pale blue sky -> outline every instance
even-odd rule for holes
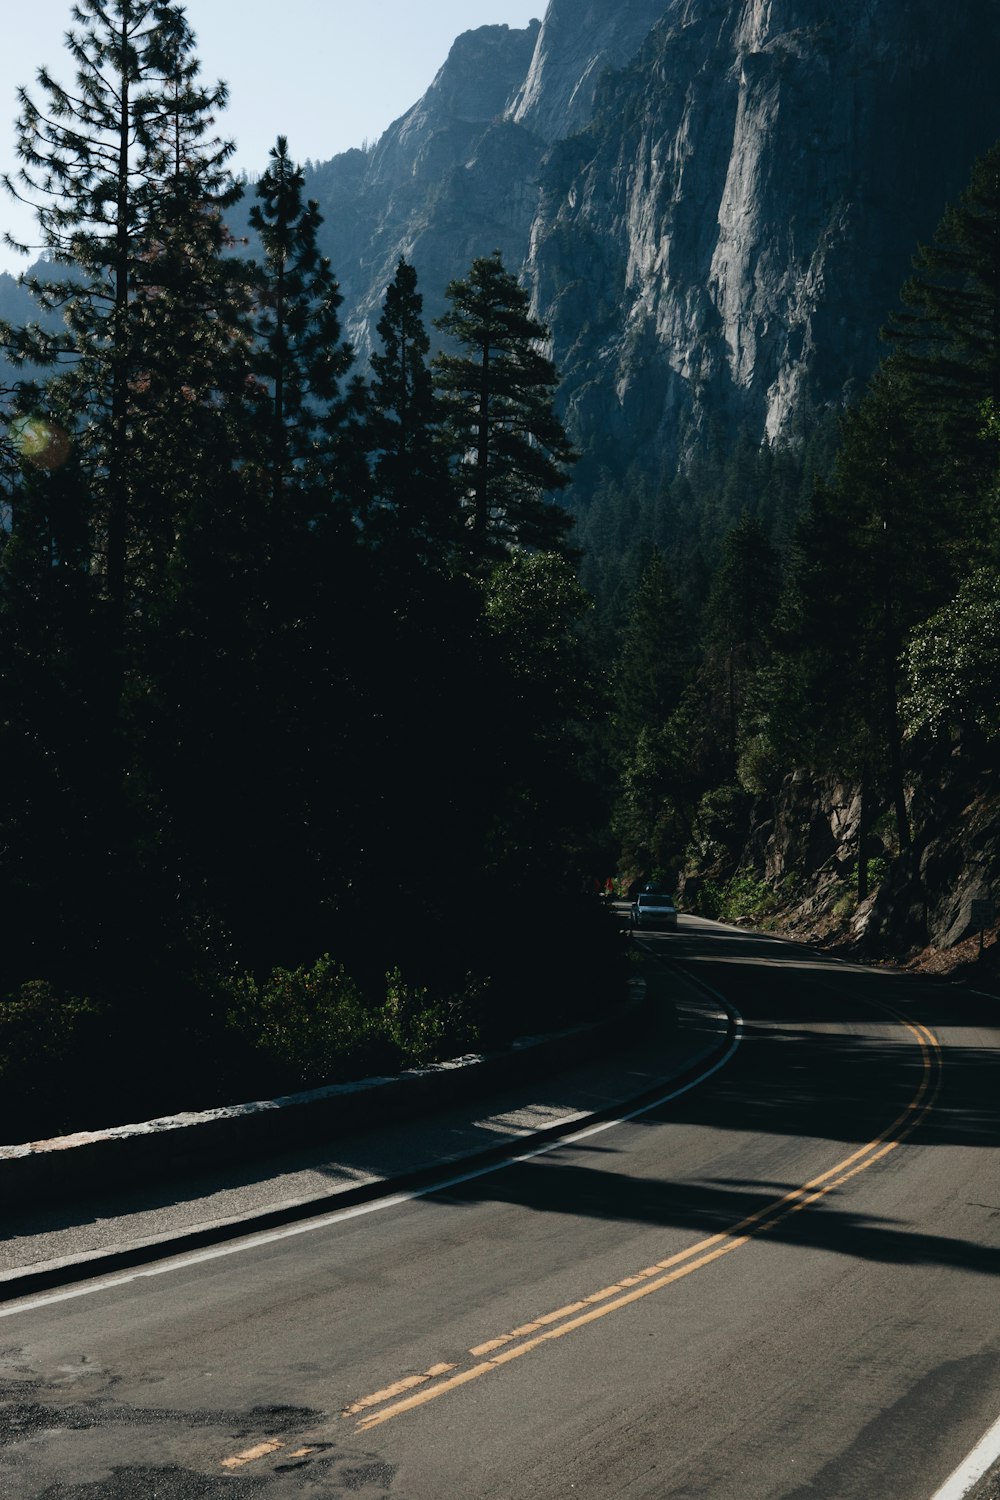
[[[187,0],[185,9],[198,38],[198,51],[207,79],[224,79],[230,86],[230,107],[220,124],[225,134],[237,140],[236,169],[259,172],[278,132],[286,135],[295,158],[321,160],[377,136],[422,95],[459,33],[486,23],[522,27],[544,12],[545,0]],[[13,146],[17,85],[32,87],[38,66],[45,63],[61,82],[73,81],[73,64],[61,40],[70,22],[71,0],[0,0],[8,22],[0,46],[0,171],[11,172],[15,166]],[[4,194],[0,198],[0,227],[30,240],[32,223]],[[17,271],[22,262],[0,244],[0,270]]]

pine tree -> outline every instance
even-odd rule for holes
[[[778,614],[778,657],[771,681],[770,731],[787,765],[799,764],[852,777],[863,787],[865,804],[888,802],[894,808],[899,849],[909,848],[910,834],[904,786],[899,661],[909,631],[947,596],[953,568],[933,477],[933,446],[906,403],[894,361],[889,362],[872,382],[862,403],[846,417],[832,483],[819,487],[795,535],[785,592]],[[865,863],[858,861],[863,886]]]
[[[722,719],[731,767],[735,771],[742,735],[745,703],[749,683],[767,658],[769,629],[777,605],[779,581],[779,561],[757,518],[745,512],[726,535],[706,608],[705,629],[709,651],[709,668],[722,690]]]
[[[577,579],[573,561],[554,553],[515,551],[493,569],[486,583],[487,669],[493,726],[480,754],[493,765],[486,800],[492,811],[491,859],[511,883],[522,883],[528,870],[551,892],[565,888],[575,832],[579,838],[580,810],[592,795],[584,774],[584,727],[597,710],[598,696],[581,626],[593,604]]]
[[[160,240],[161,187],[170,174],[169,125],[182,111],[189,120],[225,102],[224,87],[200,91],[194,86],[193,35],[179,6],[154,0],[82,0],[72,11],[75,26],[65,38],[76,67],[76,91],[64,87],[45,69],[37,77],[45,103],[40,105],[22,88],[17,147],[22,164],[16,179],[4,178],[7,190],[35,208],[42,246],[51,264],[67,269],[63,276],[44,274],[25,278],[42,311],[62,311],[65,325],[58,333],[36,327],[1,332],[9,357],[53,370],[45,388],[49,411],[79,447],[99,499],[94,553],[101,561],[112,651],[121,648],[130,585],[129,560],[135,541],[136,474],[130,459],[135,383],[145,379],[135,320],[145,313],[136,291],[146,282],[151,248]],[[22,406],[36,394],[28,387],[22,394]]]
[[[435,324],[462,348],[462,354],[440,354],[434,362],[436,384],[444,403],[449,437],[460,462],[459,477],[469,514],[468,550],[475,566],[515,545],[548,550],[564,548],[571,521],[567,513],[544,497],[568,484],[567,467],[575,457],[553,405],[558,378],[553,363],[540,351],[548,330],[530,315],[529,295],[505,269],[499,251],[474,261],[466,281],[452,281],[445,291],[453,307]]]
[[[311,521],[308,507],[328,503],[330,493],[339,483],[356,506],[363,503],[358,480],[365,466],[360,453],[360,423],[364,413],[364,392],[356,381],[344,392],[341,385],[355,358],[350,344],[342,340],[338,310],[343,300],[328,260],[319,252],[317,236],[322,220],[316,202],[303,200],[304,172],[289,157],[286,137],[279,136],[270,153],[270,164],[256,186],[256,201],[250,212],[250,225],[259,233],[263,254],[256,286],[255,368],[268,393],[269,415],[263,426],[263,459],[272,512],[273,543],[280,545],[280,532]]]
[[[418,291],[415,267],[401,259],[387,292],[377,329],[382,351],[373,355],[371,438],[375,454],[374,489],[377,507],[369,530],[401,560],[443,562],[459,539],[457,503],[449,466],[447,446],[441,428],[441,411],[427,362],[430,342],[422,317],[422,297]]]
[[[613,817],[624,868],[649,872],[677,858],[689,828],[683,812],[688,785],[682,762],[690,756],[675,727],[690,664],[690,652],[670,571],[660,551],[647,548],[647,559],[631,597],[613,677],[614,698],[612,735],[617,787]]]
[[[234,247],[224,216],[243,194],[227,168],[234,145],[214,135],[214,110],[226,104],[225,86],[206,91],[199,83],[199,62],[190,52],[176,61],[174,73],[164,87],[154,128],[160,177],[149,182],[144,228],[131,305],[133,354],[129,393],[129,426],[134,592],[154,597],[179,538],[207,496],[233,495],[235,470],[259,426],[262,395],[250,382],[252,281],[246,262],[230,252]]]
[[[902,308],[892,316],[884,335],[894,347],[893,362],[903,387],[901,394],[921,425],[936,434],[939,504],[945,507],[958,537],[967,537],[974,545],[991,541],[995,526],[993,503],[1000,471],[1000,437],[982,441],[983,413],[986,402],[1000,408],[1000,143],[976,162],[967,190],[943,215],[931,243],[918,248],[913,273],[901,291]]]
[[[151,639],[163,616],[166,579],[195,502],[211,504],[230,469],[231,453],[221,441],[220,410],[241,387],[245,368],[231,306],[230,273],[222,270],[222,211],[237,195],[224,167],[232,148],[210,137],[214,111],[225,103],[226,88],[200,86],[192,32],[179,5],[128,0],[82,0],[66,42],[76,67],[76,88],[66,89],[45,69],[39,74],[40,105],[23,89],[17,139],[22,171],[6,187],[34,206],[48,267],[25,281],[43,311],[63,313],[62,330],[4,328],[2,338],[12,358],[42,367],[43,380],[21,382],[11,428],[25,466],[49,471],[54,482],[19,485],[14,525],[26,537],[40,535],[46,498],[59,494],[59,465],[70,475],[84,535],[77,539],[77,569],[88,579],[75,637],[88,642],[84,711],[64,717],[77,733],[67,759],[101,770],[79,784],[80,812],[63,853],[63,868],[86,862],[90,908],[102,913],[86,935],[107,979],[164,919],[145,881],[169,813],[157,783],[146,704],[158,695],[150,669]],[[11,593],[12,630],[31,613],[24,591]],[[54,868],[48,894],[54,911],[66,902],[67,888]],[[52,661],[50,717],[59,711],[59,673]],[[45,798],[39,794],[30,815],[39,831],[46,826]],[[58,576],[65,577],[65,546],[58,543]]]
[[[677,707],[690,665],[690,652],[670,571],[660,551],[652,549],[631,602],[615,670],[615,735],[625,754],[632,752],[642,731],[661,731]]]

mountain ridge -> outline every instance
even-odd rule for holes
[[[928,238],[947,201],[958,195],[975,158],[1000,135],[1000,100],[989,82],[1000,62],[1000,19],[980,0],[964,0],[945,30],[929,0],[845,0],[832,18],[800,0],[589,0],[581,11],[551,0],[543,21],[521,31],[487,26],[459,40],[425,96],[385,133],[351,184],[324,194],[323,168],[308,183],[326,217],[324,246],[345,291],[345,327],[363,356],[371,349],[382,293],[400,254],[416,265],[430,318],[442,310],[444,286],[477,256],[497,249],[530,286],[536,313],[550,326],[566,419],[583,453],[620,468],[641,451],[662,472],[714,421],[732,433],[745,426],[763,443],[786,439],[809,409],[841,403],[864,383],[879,358],[878,334],[921,238]],[[460,109],[469,94],[504,108]]]

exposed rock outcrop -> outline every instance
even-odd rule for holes
[[[753,810],[749,837],[737,863],[775,892],[779,925],[801,937],[853,941],[871,956],[900,958],[920,949],[951,950],[975,933],[972,902],[994,900],[1000,890],[1000,791],[981,744],[972,752],[958,745],[925,752],[914,772],[909,808],[913,846],[904,856],[894,856],[878,830],[891,840],[885,809],[871,809],[868,816],[885,815],[866,835],[866,854],[872,879],[872,895],[859,905],[855,899],[861,816],[860,789],[831,777],[814,778],[801,771],[789,775],[776,798],[759,800]]]
[[[550,0],[536,45],[529,72],[509,111],[511,117],[551,144],[583,129],[591,119],[597,88],[607,70],[625,66],[635,55],[650,31],[663,14],[664,0]]]
[[[924,900],[926,939],[934,948],[952,948],[974,931],[971,915],[973,901],[993,899],[1000,890],[1000,798],[996,773],[980,745],[972,755],[959,744],[941,757],[938,765],[923,768],[911,807],[915,833],[914,874]],[[884,912],[876,912],[888,934],[892,932],[898,921],[888,900]]]
[[[538,200],[538,173],[545,149],[543,141],[508,115],[529,71],[541,27],[538,21],[523,29],[489,25],[461,35],[425,95],[385,132],[371,151],[345,153],[311,172],[307,191],[319,201],[325,218],[323,246],[341,283],[345,329],[363,357],[370,351],[386,288],[402,255],[417,267],[429,319],[445,309],[444,290],[449,281],[465,273],[473,258],[499,248],[512,268],[523,264]]]

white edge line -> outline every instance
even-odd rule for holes
[[[275,1230],[248,1234],[238,1240],[177,1256],[124,1275],[104,1277],[84,1285],[11,1303],[0,1308],[1,1319],[127,1285],[140,1279],[149,1278],[246,1251],[329,1227],[334,1224],[386,1209],[449,1189],[520,1163],[527,1162],[625,1123],[683,1095],[705,1082],[729,1062],[742,1041],[744,1020],[736,1008],[699,980],[698,985],[711,994],[727,1014],[735,1034],[725,1054],[704,1072],[685,1084],[629,1112],[620,1114],[499,1162],[462,1173],[422,1188],[395,1193],[373,1201],[338,1210]]]
[[[930,1500],[961,1500],[968,1495],[977,1482],[1000,1456],[1000,1419],[998,1419],[967,1457],[940,1489],[936,1491]]]

